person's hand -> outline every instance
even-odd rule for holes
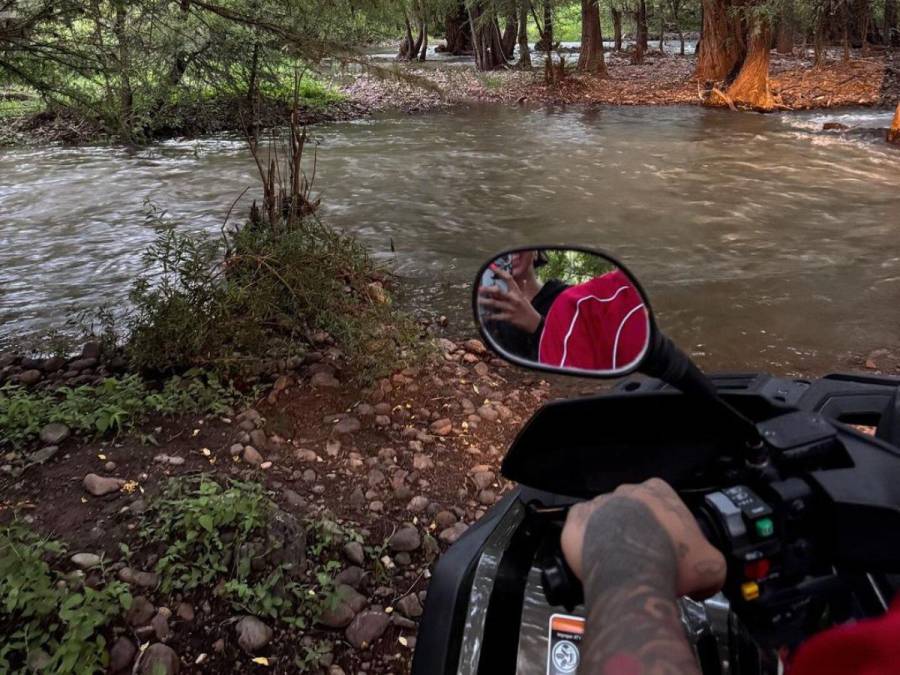
[[[671,486],[659,479],[651,479],[638,485],[622,485],[612,493],[598,497],[591,501],[577,504],[570,509],[561,537],[562,550],[566,560],[579,579],[584,580],[587,571],[583,566],[591,564],[584,553],[586,547],[585,536],[589,521],[596,515],[616,511],[617,527],[604,530],[604,541],[591,542],[591,547],[603,546],[629,548],[642,537],[641,512],[637,513],[633,521],[629,521],[628,509],[622,510],[622,506],[629,506],[626,499],[646,507],[664,531],[672,545],[671,554],[674,558],[676,595],[689,595],[700,598],[709,596],[720,590],[725,581],[726,565],[723,555],[709,543],[700,530],[693,516]],[[660,553],[659,546],[654,546],[654,556]]]
[[[491,312],[490,320],[507,322],[529,333],[535,333],[541,323],[541,316],[521,290],[512,275],[497,266],[491,266],[493,273],[507,284],[508,289],[505,293],[499,286],[483,286],[479,288],[479,305],[487,309]]]

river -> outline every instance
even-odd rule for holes
[[[528,109],[482,106],[412,117],[398,116],[318,126],[312,130],[319,143],[316,185],[322,193],[324,219],[361,237],[379,258],[393,265],[415,291],[415,300],[451,317],[453,331],[468,331],[468,283],[481,259],[504,245],[531,242],[574,242],[599,246],[619,255],[645,283],[662,326],[707,368],[807,374],[844,366],[875,349],[900,345],[900,154],[880,143],[872,130],[841,135],[820,132],[823,121],[838,121],[863,130],[889,126],[890,113],[865,110],[761,116],[688,107]],[[242,142],[227,137],[165,143],[138,151],[105,147],[7,149],[0,151],[0,343],[53,328],[75,310],[104,303],[120,307],[155,231],[145,221],[145,201],[154,203],[183,228],[217,231],[231,202],[245,187],[255,186],[254,167]],[[235,210],[245,214],[253,188]]]

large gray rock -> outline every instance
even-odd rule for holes
[[[109,477],[102,477],[96,474],[90,473],[85,476],[83,483],[85,490],[93,496],[102,496],[113,493],[118,492],[126,482],[121,479]]]
[[[246,653],[253,653],[265,647],[273,638],[273,631],[267,625],[257,618],[253,616],[244,616],[236,624],[235,629],[238,636],[238,644]]]
[[[371,610],[362,612],[356,616],[347,628],[345,634],[346,638],[355,648],[360,649],[370,645],[382,636],[390,624],[390,616],[380,611]]]
[[[416,527],[409,525],[402,527],[390,537],[388,544],[391,550],[399,552],[412,552],[419,548],[421,544],[421,537]]]
[[[143,652],[137,665],[137,675],[176,675],[180,670],[180,663],[177,653],[170,647],[161,643],[156,643],[151,645]]]
[[[49,423],[42,428],[40,432],[40,440],[47,445],[57,445],[68,438],[71,434],[69,427],[64,424],[58,423]]]
[[[54,456],[56,455],[59,449],[58,446],[50,445],[34,452],[29,456],[29,460],[33,463],[38,464],[42,464],[50,460]]]

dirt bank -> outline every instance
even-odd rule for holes
[[[283,374],[262,401],[235,415],[157,422],[135,434],[106,442],[65,440],[50,460],[0,484],[3,522],[17,515],[41,533],[66,541],[71,551],[103,556],[107,570],[130,582],[141,606],[159,608],[138,619],[131,614],[107,635],[108,645],[116,641],[168,644],[188,672],[244,672],[254,659],[265,658],[276,672],[294,672],[301,641],[315,645],[329,673],[408,673],[417,625],[434,559],[512,486],[498,476],[498,462],[519,426],[549,394],[549,384],[496,361],[476,339],[458,344],[441,339],[439,353],[424,367],[404,370],[362,391],[347,381],[340,362],[326,356]],[[202,473],[264,484],[285,514],[304,519],[334,518],[363,537],[364,554],[347,549],[334,572],[353,589],[353,605],[344,622],[329,614],[329,626],[293,628],[262,618],[275,629],[266,644],[250,653],[239,645],[235,624],[241,617],[209,588],[176,597],[162,593],[153,569],[159,552],[143,545],[139,535],[144,511],[170,479]],[[106,496],[96,496],[87,488],[89,474],[120,480]],[[125,569],[148,571],[150,582],[137,583]],[[162,613],[167,619],[161,634],[156,617],[148,627],[141,624]],[[374,631],[362,646],[357,639],[361,629]],[[127,559],[122,555],[123,542],[131,550]],[[159,446],[145,442],[150,432]]]

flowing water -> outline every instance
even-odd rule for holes
[[[319,146],[316,184],[323,196],[323,217],[358,236],[408,280],[415,302],[450,316],[456,332],[469,331],[469,282],[482,259],[500,247],[528,242],[571,242],[600,246],[619,255],[642,278],[663,327],[707,367],[733,370],[763,368],[778,372],[817,372],[845,365],[850,356],[900,345],[900,154],[879,141],[873,130],[841,134],[819,132],[824,121],[840,121],[858,129],[888,127],[891,113],[877,111],[759,116],[686,107],[531,110],[486,106],[413,117],[398,116],[315,127]],[[121,306],[154,230],[145,219],[145,200],[154,203],[183,228],[217,231],[232,201],[246,187],[253,186],[235,210],[245,214],[255,187],[254,165],[241,141],[221,138],[163,144],[139,151],[99,147],[0,150],[0,341],[49,330],[75,309],[106,303]]]

